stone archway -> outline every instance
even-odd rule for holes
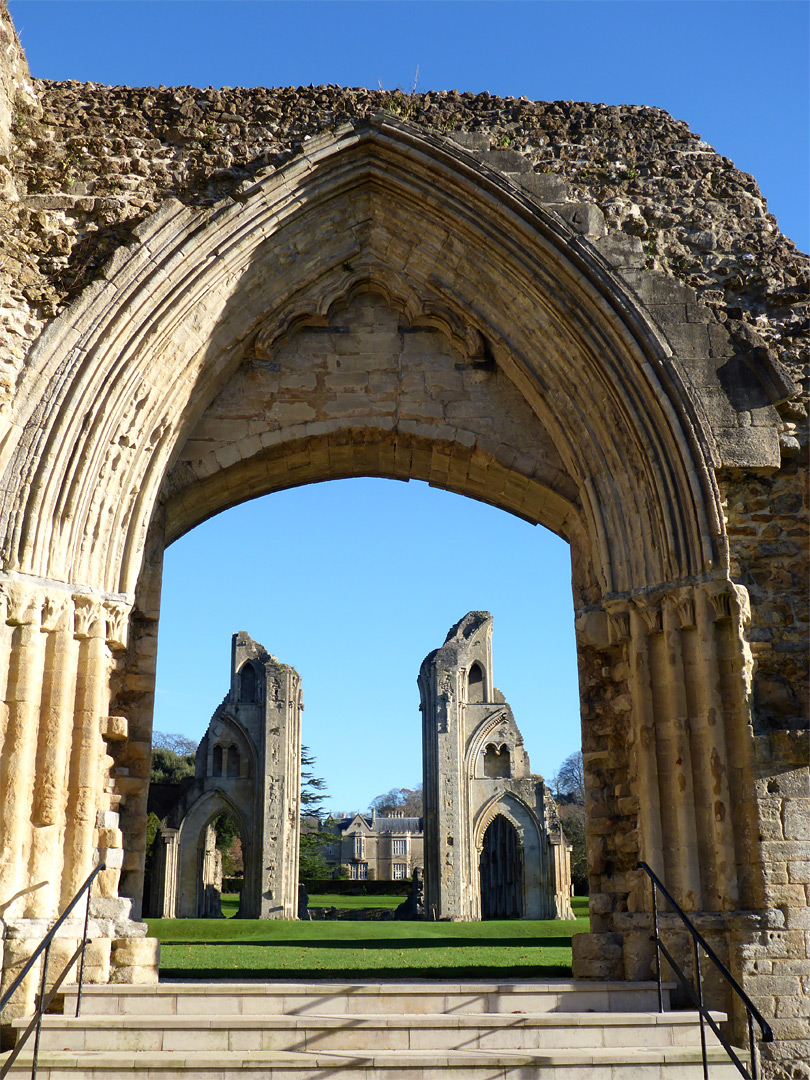
[[[48,916],[102,857],[104,895],[138,900],[162,548],[205,518],[254,495],[312,481],[358,475],[416,478],[485,501],[553,529],[570,541],[582,687],[593,933],[579,937],[574,962],[579,975],[636,977],[648,974],[647,890],[634,865],[640,856],[660,870],[686,907],[730,937],[724,913],[764,906],[760,853],[749,844],[757,822],[750,719],[747,591],[732,580],[720,497],[713,470],[723,464],[771,469],[779,465],[776,415],[762,404],[753,433],[737,438],[752,413],[730,398],[719,368],[738,351],[721,324],[672,281],[643,272],[630,247],[614,242],[589,214],[567,225],[534,188],[449,140],[381,115],[311,140],[287,164],[258,178],[229,203],[203,212],[171,201],[142,225],[92,286],[41,335],[27,360],[1,446],[5,624],[0,645],[8,691],[6,767],[31,781],[3,787],[3,845],[23,853],[2,867],[6,915],[24,938],[25,920]],[[759,358],[762,386],[776,379],[766,358]]]

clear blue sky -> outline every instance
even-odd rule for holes
[[[496,510],[420,485],[368,480],[318,485],[267,497],[228,512],[198,528],[167,551],[155,727],[200,736],[227,687],[230,633],[243,628],[303,674],[305,695],[304,734],[328,783],[332,808],[364,808],[373,796],[394,786],[415,784],[420,776],[420,723],[415,679],[422,656],[442,642],[448,627],[470,608],[494,612],[495,679],[515,709],[535,770],[549,776],[580,741],[567,547],[553,536]],[[700,2],[404,2],[308,3],[12,0],[10,8],[35,76],[130,85],[300,85],[329,83],[411,88],[418,65],[418,88],[471,90],[534,98],[656,105],[666,109],[756,178],[784,232],[807,251],[810,96],[808,92],[809,6],[803,2]]]

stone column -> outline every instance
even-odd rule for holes
[[[40,724],[41,731],[37,753],[36,774],[37,778],[32,815],[33,835],[29,877],[32,882],[47,881],[47,886],[32,893],[24,913],[29,918],[48,917],[58,903],[64,860],[64,838],[66,826],[66,798],[65,781],[72,736],[77,660],[77,646],[73,632],[73,605],[71,595],[63,594],[45,598],[42,613],[41,630],[45,639],[45,647]]]
[[[127,718],[107,716],[113,652],[124,644],[129,608],[118,600],[106,600],[53,583],[5,577],[0,585],[5,618],[0,628],[0,850],[0,912],[3,934],[3,985],[8,984],[97,863],[102,860],[108,868],[98,877],[91,905],[91,935],[96,939],[89,962],[91,979],[107,980],[112,964],[118,976],[143,981],[157,978],[155,942],[132,949],[120,943],[145,936],[145,925],[131,920],[131,901],[117,897],[118,878],[124,855],[117,813],[110,809],[119,796],[113,791],[118,778],[109,775],[114,760],[105,753],[102,736],[115,746],[127,739]],[[61,934],[54,958],[71,953],[71,942],[81,931],[72,919]],[[11,1011],[19,1013],[31,1006],[33,983],[22,990]],[[135,952],[142,959],[134,966]]]
[[[101,717],[108,714],[108,675],[106,645],[106,624],[100,603],[90,597],[79,594],[74,597],[74,634],[78,642],[78,664],[74,713],[72,749],[69,772],[69,788],[65,845],[66,867],[62,888],[62,905],[69,902],[93,867],[94,837],[101,792],[103,747],[101,736]],[[100,882],[99,891],[108,896],[114,893],[107,882]]]
[[[22,583],[13,583],[5,588],[6,622],[11,628],[7,671],[5,740],[0,760],[0,829],[2,833],[2,858],[0,862],[0,903],[20,894],[3,912],[4,917],[22,915],[34,884],[23,879],[31,856],[32,838],[31,807],[35,784],[45,648],[44,636],[40,632],[43,596],[40,590]]]
[[[178,847],[179,830],[163,827],[160,833],[160,841],[155,854],[156,864],[153,871],[156,880],[153,884],[153,895],[158,899],[158,906],[154,912],[163,918],[175,918],[177,914]]]

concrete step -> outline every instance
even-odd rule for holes
[[[167,1076],[185,1080],[702,1080],[703,1074],[699,1051],[690,1047],[675,1047],[664,1050],[647,1048],[626,1049],[620,1053],[610,1049],[573,1050],[409,1051],[405,1054],[389,1051],[304,1054],[287,1051],[258,1051],[228,1054],[204,1052],[91,1052],[78,1055],[68,1052],[46,1051],[40,1054],[37,1080],[124,1080],[164,1080]],[[712,1080],[738,1080],[738,1071],[714,1047],[708,1051]],[[30,1075],[30,1055],[22,1056],[8,1075],[16,1079]]]
[[[38,1080],[162,1080],[369,1080],[703,1080],[696,1013],[658,1013],[656,984],[588,983],[558,980],[485,983],[390,982],[386,983],[162,983],[155,986],[94,986],[86,988],[81,1017],[75,1018],[75,987],[65,993],[65,1015],[44,1018]],[[708,1033],[712,1080],[736,1080],[736,1071]],[[8,1075],[17,1080],[31,1075],[30,1042]]]
[[[629,983],[561,980],[441,983],[401,981],[384,983],[281,982],[165,982],[144,986],[85,986],[81,1010],[84,1016],[125,1014],[229,1016],[233,1015],[384,1014],[451,1014],[460,1013],[623,1012],[658,1011],[656,983],[652,982]],[[65,990],[65,1015],[75,1013],[75,986]],[[664,991],[664,1007],[669,1008],[669,986]]]
[[[193,1017],[189,1016],[109,1016],[73,1017],[48,1016],[43,1021],[41,1049],[88,1051],[206,1051],[235,1052],[263,1050],[306,1052],[357,1050],[544,1050],[619,1047],[657,1047],[700,1045],[697,1013],[670,1013],[609,1014],[583,1013],[416,1015],[412,1016],[350,1015]],[[18,1020],[14,1025],[23,1029],[28,1021]],[[713,1033],[707,1031],[708,1042],[715,1043]],[[723,1014],[715,1015],[718,1022],[726,1019]]]

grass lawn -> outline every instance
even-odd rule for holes
[[[405,896],[387,895],[362,895],[358,896],[350,895],[314,894],[309,899],[309,908],[325,908],[334,907],[348,909],[377,908],[394,909],[407,899]]]
[[[366,978],[456,979],[482,977],[554,978],[571,976],[571,935],[589,929],[586,898],[575,898],[575,921],[553,921],[495,920],[475,923],[383,922],[305,922],[274,920],[147,920],[150,934],[161,940],[161,976],[165,978],[221,979],[337,979],[347,981]]]
[[[319,908],[363,909],[370,908],[395,909],[405,900],[406,896],[386,895],[371,895],[325,894],[313,894],[309,899],[309,908]],[[229,918],[237,914],[239,903],[239,894],[222,894],[221,903],[223,914]]]

